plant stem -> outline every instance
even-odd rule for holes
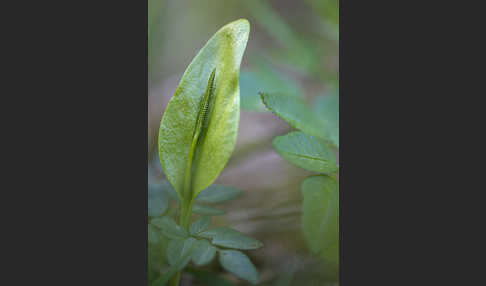
[[[192,209],[194,201],[192,200],[187,204],[183,202],[181,204],[181,214],[179,219],[179,223],[182,227],[188,231],[189,231],[190,222],[191,222],[192,213]],[[180,279],[181,275],[181,271],[178,271],[170,281],[170,286],[178,286],[179,284]]]

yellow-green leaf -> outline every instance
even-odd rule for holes
[[[162,166],[167,177],[181,198],[186,201],[192,200],[200,192],[212,184],[220,174],[227,162],[233,150],[236,141],[239,118],[239,75],[240,65],[249,35],[249,24],[247,20],[241,19],[230,23],[223,27],[213,35],[192,61],[183,75],[174,95],[169,102],[162,119],[159,134],[159,153]],[[210,91],[208,112],[201,130],[196,130],[196,122],[202,106],[201,102]],[[199,136],[196,141],[194,136],[200,132]],[[214,70],[215,76],[211,80],[211,75]]]

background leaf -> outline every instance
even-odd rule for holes
[[[161,239],[161,234],[158,229],[156,229],[153,225],[149,224],[148,227],[148,239],[150,243],[152,243],[156,244],[160,243]]]
[[[221,185],[212,185],[201,192],[197,197],[196,201],[200,202],[211,203],[218,203],[229,200],[233,199],[241,195],[243,191],[233,187]]]
[[[152,224],[159,228],[163,234],[167,237],[171,239],[183,239],[187,237],[188,235],[187,231],[178,225],[176,223],[172,218],[165,216],[164,217],[153,219],[151,220],[151,224]]]
[[[192,224],[190,227],[190,234],[192,235],[196,235],[203,231],[205,231],[209,226],[211,222],[211,218],[207,216],[203,216],[198,220],[192,223]]]
[[[327,96],[323,95],[315,97],[313,104],[314,112],[320,117],[322,121],[326,122],[326,127],[328,131],[330,140],[339,148],[339,97],[338,92],[336,89],[332,94]]]
[[[222,215],[226,213],[225,211],[214,208],[207,206],[195,204],[193,207],[193,212],[197,214],[208,216],[215,216]]]
[[[273,141],[273,145],[279,154],[288,161],[300,167],[311,171],[323,173],[336,172],[338,169],[334,152],[322,141],[312,136],[299,131],[295,131],[282,136],[277,136]]]
[[[219,250],[219,259],[220,263],[225,270],[232,273],[238,277],[246,280],[254,284],[258,284],[258,273],[255,267],[249,259],[245,254],[239,251],[233,250]]]
[[[211,229],[199,234],[200,236],[211,239],[213,244],[216,245],[229,248],[242,249],[244,250],[257,249],[264,245],[259,241],[250,237],[248,237],[237,231],[233,229],[226,227],[216,227],[218,228]]]
[[[169,280],[179,271],[183,269],[189,262],[191,258],[193,252],[193,248],[192,247],[190,248],[186,248],[186,249],[182,255],[178,257],[178,259],[172,261],[172,265],[168,268],[166,272],[154,281],[151,285],[152,286],[161,286],[166,285]],[[188,239],[192,239],[194,238],[190,238]]]
[[[293,78],[288,76],[275,68],[262,57],[260,56],[254,56],[254,64],[252,69],[246,69],[241,71],[240,76],[240,87],[241,107],[243,110],[256,111],[266,111],[266,109],[260,98],[259,93],[264,91],[270,93],[275,93],[279,92],[292,95],[302,96],[303,92],[299,84]]]
[[[169,243],[167,249],[167,255],[168,261],[170,265],[175,265],[181,258],[185,257],[192,251],[194,244],[196,241],[196,239],[190,237],[183,240],[177,240],[179,239],[169,241]]]
[[[202,239],[195,242],[193,252],[192,259],[195,264],[199,266],[205,265],[206,264],[210,262],[214,257],[216,253],[217,249],[217,248],[213,246],[206,240]]]
[[[167,210],[168,206],[168,192],[164,189],[164,185],[160,184],[150,184],[148,187],[148,215],[152,217],[156,217],[160,216]]]
[[[233,151],[236,140],[239,117],[239,72],[241,60],[247,43],[249,32],[249,24],[247,20],[241,19],[226,25],[214,34],[196,56],[186,70],[174,95],[169,102],[162,119],[159,132],[159,156],[166,176],[181,197],[183,189],[189,151],[191,147],[195,125],[201,98],[205,92],[211,70],[216,69],[214,97],[214,105],[209,124],[204,139],[200,144],[198,159],[194,161],[193,186],[193,197],[213,183],[224,167]]]
[[[287,122],[293,127],[302,131],[308,134],[325,140],[329,140],[329,136],[326,131],[326,127],[323,121],[310,109],[302,98],[279,93],[261,93],[261,97],[265,106],[281,118]]]
[[[303,215],[302,220],[304,235],[309,246],[312,252],[320,254],[323,258],[329,262],[337,264],[339,255],[338,241],[339,237],[339,182],[333,178],[326,176],[315,176],[305,179],[302,184],[303,204]]]

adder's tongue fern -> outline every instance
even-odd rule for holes
[[[192,164],[195,158],[195,153],[203,133],[207,128],[209,123],[211,110],[211,103],[213,100],[213,96],[215,88],[214,83],[215,77],[215,73],[216,69],[213,70],[209,78],[207,87],[204,95],[201,100],[199,104],[199,109],[195,127],[190,151],[189,152],[185,177],[184,192],[184,196],[189,199],[192,197],[192,186],[191,182],[192,172]]]

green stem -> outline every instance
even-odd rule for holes
[[[192,214],[192,209],[194,201],[195,200],[191,200],[188,204],[183,201],[181,204],[181,214],[179,219],[179,223],[182,227],[188,231],[190,226]],[[178,286],[179,284],[180,279],[181,275],[181,271],[178,271],[170,281],[170,286]]]

